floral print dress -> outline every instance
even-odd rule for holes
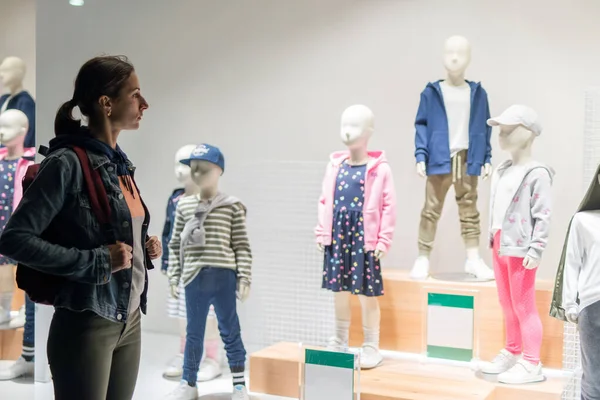
[[[0,233],[3,231],[13,211],[14,188],[16,168],[19,159],[15,160],[0,160]],[[0,265],[14,264],[14,261],[0,254]]]
[[[340,167],[336,180],[333,220],[332,245],[325,247],[324,256],[324,264],[322,288],[335,292],[348,291],[355,295],[380,296],[384,294],[380,262],[375,257],[373,251],[364,252],[364,243],[363,208],[366,171],[366,165],[352,166],[344,162]]]

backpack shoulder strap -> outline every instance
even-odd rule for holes
[[[84,180],[87,189],[92,210],[108,237],[106,239],[113,243],[113,239],[111,233],[111,210],[105,186],[98,171],[92,167],[91,162],[87,154],[86,150],[80,147],[75,146],[71,147],[76,154],[80,162]]]

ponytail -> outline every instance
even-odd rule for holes
[[[56,136],[74,134],[79,130],[81,125],[81,121],[73,118],[72,112],[76,104],[74,100],[69,100],[62,105],[57,112],[55,119],[54,128]]]

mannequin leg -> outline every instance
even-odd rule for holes
[[[347,349],[349,340],[349,332],[351,320],[350,293],[343,291],[334,293],[335,324],[335,336],[331,338],[327,346],[330,350],[339,351],[344,351]]]
[[[589,306],[582,309],[578,319],[578,327],[579,327],[583,374],[581,386],[581,400],[592,400],[600,398],[600,351],[598,345],[600,341],[600,302],[596,302]]]
[[[543,333],[543,326],[536,306],[535,289],[535,280],[537,269],[526,269],[522,266],[523,258],[509,257],[509,266],[511,293],[513,308],[519,321],[520,329],[520,334],[523,345],[523,359],[535,365],[539,365]]]
[[[425,200],[421,215],[418,238],[418,242],[419,256],[429,257],[432,250],[437,230],[438,222],[442,212],[447,193],[452,183],[452,175],[446,174],[444,175],[432,175],[428,176],[426,181]]]
[[[380,322],[381,315],[380,311],[379,302],[377,297],[370,297],[359,295],[359,299],[361,304],[364,339],[363,349],[360,362],[362,369],[369,369],[374,368],[381,364],[383,358],[379,352]]]
[[[480,214],[477,208],[478,192],[477,194],[478,182],[478,176],[470,176],[465,174],[454,183],[456,201],[458,206],[459,216],[461,227],[461,235],[467,249],[478,249],[480,238]],[[476,255],[479,260],[479,252],[477,251]]]
[[[13,265],[0,265],[0,324],[9,322],[11,318],[10,314],[15,285],[14,275],[13,270]]]
[[[212,305],[206,322],[203,357],[198,376],[198,381],[203,382],[210,381],[222,375],[220,351],[221,351],[221,342],[219,332],[217,319],[214,311],[214,307]]]
[[[168,378],[178,378],[182,376],[183,370],[183,363],[186,340],[186,331],[187,321],[185,299],[185,290],[182,285],[179,290],[179,298],[172,298],[170,288],[168,289],[167,312],[169,318],[177,319],[180,333],[180,339],[179,352],[169,363],[163,373],[163,377]]]

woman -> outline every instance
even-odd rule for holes
[[[50,141],[49,151],[37,174],[8,223],[0,240],[0,253],[42,272],[65,278],[54,301],[55,312],[50,328],[47,350],[56,400],[124,400],[132,398],[139,368],[141,338],[140,311],[146,313],[147,270],[152,268],[151,260],[161,257],[161,244],[157,237],[147,238],[149,213],[141,198],[133,177],[134,167],[116,143],[121,130],[137,130],[148,104],[141,94],[139,82],[133,66],[123,57],[92,58],[82,66],[76,79],[73,98],[60,107],[55,120],[55,138]],[[115,243],[107,245],[104,239],[105,226],[101,228],[92,210],[79,160],[72,149],[73,145],[85,148],[93,168],[99,171],[108,196],[112,214],[110,227],[114,232]],[[86,127],[72,117],[73,108],[77,106],[88,122]],[[43,232],[58,232],[50,241]]]

